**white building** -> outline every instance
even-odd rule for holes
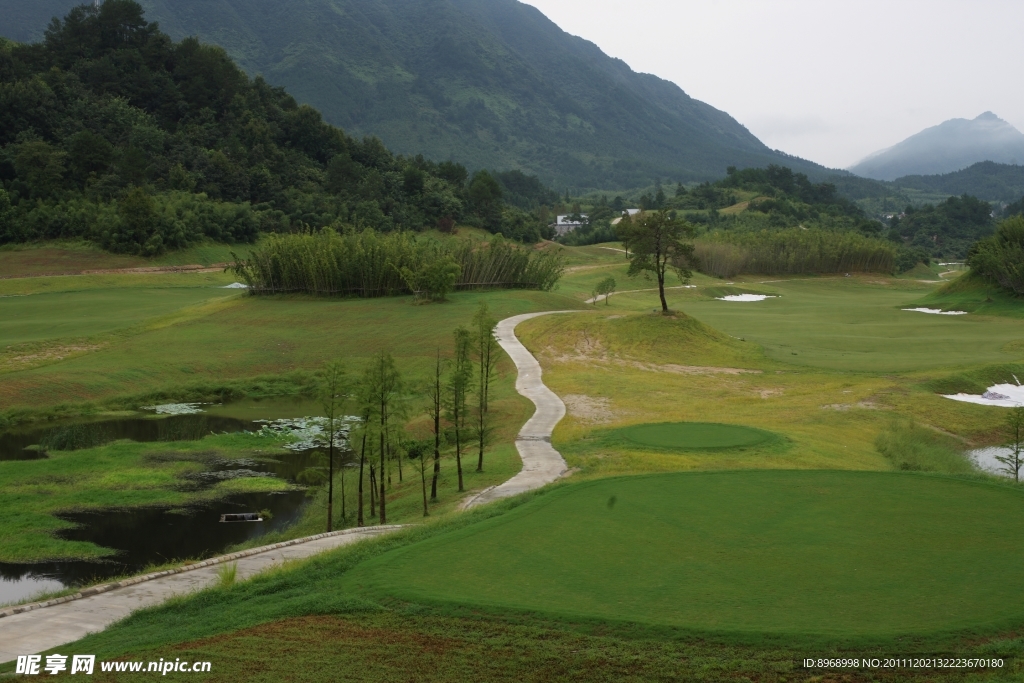
[[[588,214],[580,214],[578,218],[582,219],[578,221],[571,220],[572,216],[568,215],[557,215],[556,222],[550,225],[554,229],[557,236],[561,236],[571,231],[588,223]]]

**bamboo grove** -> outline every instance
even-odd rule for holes
[[[853,272],[870,272],[891,273],[896,269],[897,248],[892,244],[851,231],[792,228],[792,229],[756,231],[714,231],[696,242],[693,257],[695,267],[706,274],[726,278],[742,273],[770,275],[784,275]]]
[[[379,233],[369,229],[359,232],[351,231],[340,234],[330,228],[309,234],[271,235],[244,260],[236,258],[233,269],[253,294],[300,293],[328,296],[378,297],[427,292],[433,298],[439,298],[452,289],[511,288],[551,290],[565,270],[560,252],[534,250],[517,245],[498,236],[488,241],[453,238],[439,239],[417,236],[409,232]],[[437,285],[438,278],[449,280]]]

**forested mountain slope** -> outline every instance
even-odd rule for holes
[[[191,34],[220,45],[250,74],[262,73],[270,84],[285,86],[292,95],[322,111],[326,120],[355,136],[377,135],[395,152],[461,162],[473,168],[523,169],[560,188],[645,186],[657,179],[682,182],[723,177],[728,166],[747,167],[781,163],[819,178],[825,171],[819,166],[772,151],[726,113],[687,96],[677,85],[650,75],[636,73],[589,42],[565,33],[535,8],[513,0],[207,0],[141,0],[149,16],[176,40]],[[38,37],[51,15],[62,15],[76,0],[0,0],[0,34],[20,40]]]
[[[153,254],[208,238],[232,242],[252,240],[259,231],[304,231],[330,225],[383,230],[449,227],[459,219],[520,239],[536,240],[541,226],[535,218],[502,202],[499,182],[484,170],[470,177],[459,164],[396,156],[373,137],[358,141],[324,122],[318,112],[258,78],[250,80],[219,47],[205,45],[192,38],[175,43],[142,15],[142,8],[132,0],[108,0],[101,8],[79,7],[50,27],[43,42],[25,45],[0,41],[0,244],[40,239],[86,238],[114,251]],[[529,178],[506,174],[500,177],[519,205],[529,205],[543,188]]]

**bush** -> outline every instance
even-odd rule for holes
[[[949,474],[969,474],[975,471],[974,466],[963,453],[963,449],[955,439],[909,421],[894,420],[876,439],[875,445],[879,452],[888,458],[896,469],[908,471],[935,472]]]
[[[976,244],[972,249],[967,263],[972,270],[994,281],[1004,288],[1018,295],[1024,295],[1024,216],[1017,215],[1001,222],[995,235]]]
[[[875,272],[892,273],[895,264],[896,248],[889,243],[853,232],[816,229],[791,228],[791,229],[747,231],[717,231],[709,233],[695,244],[694,265],[700,272],[721,277],[731,277],[741,272],[771,275],[809,274],[851,272]]]
[[[496,236],[490,243],[452,238],[441,240],[418,238],[408,232],[380,233],[370,230],[340,234],[331,228],[311,234],[272,235],[245,260],[236,260],[233,271],[249,285],[252,294],[291,292],[369,297],[415,293],[441,299],[450,289],[495,288],[517,288],[549,290],[556,284],[564,269],[562,254],[555,252],[534,252]]]

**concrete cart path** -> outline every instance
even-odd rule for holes
[[[160,604],[174,596],[197,591],[217,583],[221,565],[231,561],[237,564],[236,580],[242,580],[287,561],[301,559],[367,538],[396,530],[399,525],[351,529],[268,546],[212,559],[177,572],[146,580],[133,579],[122,582],[122,586],[90,596],[0,618],[0,663],[15,660],[19,655],[34,654],[75,641],[90,633],[99,631],[139,609]],[[60,654],[91,654],[85,652],[73,653]]]
[[[486,489],[460,506],[465,509],[538,488],[556,480],[566,473],[567,466],[560,453],[551,446],[550,439],[554,428],[567,412],[562,400],[542,382],[542,372],[540,364],[518,339],[515,334],[515,327],[521,322],[543,315],[580,312],[568,310],[525,314],[511,317],[498,323],[495,334],[498,343],[508,354],[516,365],[518,372],[516,391],[531,400],[536,406],[536,411],[519,432],[515,443],[523,462],[523,468],[518,474],[502,484]]]

